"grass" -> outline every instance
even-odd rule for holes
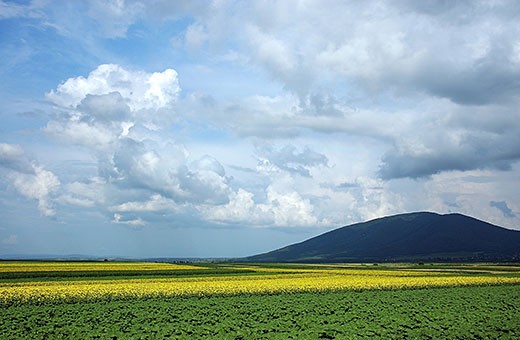
[[[520,288],[516,286],[488,286],[484,287],[461,287],[409,290],[372,291],[353,291],[285,294],[190,297],[139,299],[86,303],[35,305],[25,305],[0,310],[0,330],[5,338],[124,338],[173,338],[188,339],[205,337],[227,339],[348,338],[374,337],[391,338],[520,338],[520,320],[518,308],[520,304]]]
[[[296,264],[255,264],[245,263],[197,264],[195,268],[152,263],[114,264],[92,263],[72,266],[69,272],[63,263],[21,264],[13,270],[12,263],[0,262],[0,296],[3,306],[0,310],[0,332],[3,338],[125,338],[173,338],[186,339],[207,337],[223,339],[352,338],[380,337],[387,338],[520,338],[520,267],[516,265],[472,264],[393,264],[389,265],[357,264],[314,265]]]

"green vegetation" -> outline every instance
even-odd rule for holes
[[[488,286],[484,287],[466,287],[408,290],[283,294],[141,299],[92,303],[28,305],[7,308],[0,311],[0,330],[4,338],[126,338],[195,338],[206,337],[228,339],[344,338],[367,337],[404,338],[520,338],[520,286]]]
[[[138,294],[104,295],[98,299],[83,298],[81,294],[75,299],[48,298],[21,300],[3,304],[0,310],[0,335],[6,339],[26,338],[35,339],[75,338],[88,339],[156,339],[170,338],[189,339],[205,337],[223,339],[297,339],[404,338],[495,338],[520,339],[520,266],[500,264],[372,264],[290,264],[212,263],[182,266],[173,264],[135,263],[60,263],[0,262],[0,293],[8,294],[21,287],[24,294],[42,294],[48,285],[51,298],[57,288],[80,292],[84,289],[125,289],[136,284]],[[334,280],[345,282],[360,280],[361,287],[326,290],[269,290],[274,286],[294,283],[311,284],[308,279],[322,287]],[[189,283],[185,288],[201,286],[204,294],[158,295],[139,294],[141,289],[156,287],[162,293],[182,283]],[[435,286],[437,280],[453,280],[469,286],[453,284]],[[426,280],[423,288],[409,288],[407,282]],[[260,288],[252,293],[237,289],[247,284]],[[225,289],[212,294],[210,286],[221,283]],[[41,285],[40,290],[30,293],[30,289]],[[501,282],[505,284],[490,286],[490,282]],[[218,293],[229,288],[229,294]],[[397,285],[391,284],[395,278],[399,280]]]
[[[191,264],[182,269],[183,265],[178,265],[181,269],[173,268],[159,268],[163,265],[169,265],[166,263],[146,263],[149,268],[145,269],[139,267],[143,262],[81,262],[13,261],[0,261],[0,282],[30,281],[63,280],[73,280],[104,279],[108,280],[119,279],[123,279],[161,277],[186,277],[220,275],[240,275],[251,271],[240,269],[236,269],[231,266],[224,266],[220,264],[206,263]],[[63,270],[61,267],[65,264],[77,265],[77,264],[90,266],[89,270],[84,270],[79,266],[73,270]],[[31,269],[33,265],[36,266],[44,264],[46,268],[35,270]],[[113,267],[121,264],[125,265],[122,269]],[[13,266],[12,270],[3,270],[7,266]],[[177,264],[171,264],[174,268]]]

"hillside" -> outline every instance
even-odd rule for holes
[[[499,227],[474,218],[459,214],[447,214],[443,215],[427,212],[419,212],[385,217],[336,229],[305,241],[263,254],[252,256],[244,260],[256,262],[405,262],[428,261],[452,262],[459,261],[471,262],[492,261],[520,261],[520,232]]]

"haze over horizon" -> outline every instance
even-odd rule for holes
[[[465,214],[499,226],[520,230],[520,3],[516,1],[100,1],[0,1],[0,121],[0,255],[35,254],[63,254],[114,255],[132,257],[241,257],[268,251],[347,225],[388,215],[416,211]]]

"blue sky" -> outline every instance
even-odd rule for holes
[[[425,210],[443,213],[458,212],[513,229],[520,229],[520,4],[515,1],[98,1],[5,1],[0,1],[0,220],[0,255],[83,254],[102,256],[154,257],[200,257],[243,256],[271,250],[341,226],[396,213]]]

